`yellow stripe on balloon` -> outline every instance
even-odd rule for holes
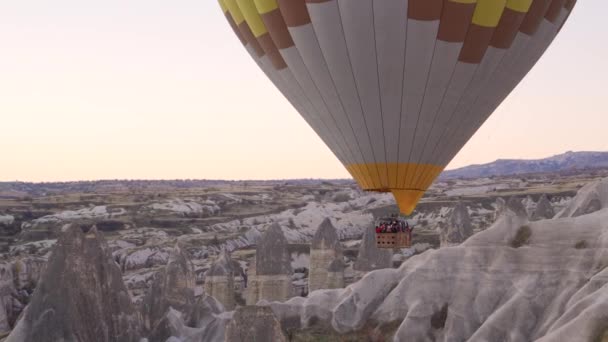
[[[223,12],[224,13],[228,12],[228,9],[223,0],[218,0],[218,2]]]
[[[261,17],[258,12],[254,3],[253,0],[236,0],[237,3],[246,21],[255,37],[257,38],[267,33],[268,32],[263,22]]]
[[[480,26],[493,28],[497,26],[499,22],[503,12],[506,5],[507,0],[478,0],[473,17],[473,23]]]
[[[527,13],[529,10],[533,1],[534,0],[508,0],[506,6],[508,8],[514,11],[520,12],[523,13]]]
[[[410,215],[414,210],[416,206],[424,194],[424,191],[414,190],[402,190],[396,189],[391,191],[399,208],[400,212],[406,215]]]
[[[346,166],[349,171],[354,174],[357,181],[365,184],[365,190],[380,191],[387,191],[393,189],[403,189],[426,190],[443,170],[442,166],[428,164],[406,163],[362,163],[360,164],[351,164]]]
[[[276,0],[254,0],[255,5],[259,14],[264,14],[272,11],[278,8],[278,4]]]
[[[243,23],[245,20],[241,11],[238,5],[235,0],[224,0],[224,2],[233,19],[237,26]]]

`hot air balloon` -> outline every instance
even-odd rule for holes
[[[576,0],[219,0],[220,6],[237,36],[262,70],[340,160],[362,189],[371,191],[392,192],[402,213],[409,216],[427,189],[463,146],[538,61],[558,33],[574,7]]]

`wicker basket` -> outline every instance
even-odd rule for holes
[[[390,249],[395,248],[403,248],[410,247],[411,243],[410,238],[410,234],[407,232],[399,232],[397,233],[376,233],[376,243],[378,248],[386,248]]]

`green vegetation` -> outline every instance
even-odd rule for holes
[[[522,247],[524,245],[528,244],[528,242],[532,234],[531,228],[529,226],[525,225],[519,228],[515,236],[511,242],[511,247],[516,248]]]

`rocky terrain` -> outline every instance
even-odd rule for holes
[[[225,273],[210,271],[222,251],[229,253],[236,308],[245,306],[249,270],[255,264],[256,246],[271,225],[278,225],[287,243],[293,299],[270,305],[286,339],[306,341],[343,335],[362,340],[405,339],[410,335],[425,340],[440,340],[452,335],[459,339],[516,341],[549,338],[556,328],[581,320],[575,308],[584,308],[575,295],[583,296],[584,279],[594,279],[593,284],[604,278],[592,268],[603,258],[602,219],[608,196],[606,182],[593,183],[608,175],[606,171],[596,170],[567,174],[539,174],[522,176],[440,180],[434,184],[409,221],[415,226],[413,247],[394,251],[377,251],[371,231],[375,219],[397,211],[390,195],[361,192],[349,181],[231,182],[118,182],[50,184],[0,183],[0,239],[2,254],[0,269],[0,331],[18,341],[21,336],[47,336],[45,328],[60,329],[63,339],[84,341],[101,326],[109,340],[147,338],[151,341],[222,341],[229,325],[238,331],[240,324],[231,323],[234,313],[204,291],[208,273],[214,278]],[[347,289],[318,290],[310,294],[308,288],[311,263],[310,244],[319,227],[330,227],[339,241],[340,259],[322,261],[330,275],[339,275]],[[56,306],[65,300],[80,308],[82,301],[101,307],[89,316],[104,323],[96,326],[75,320],[78,329],[60,322],[73,313],[68,305],[49,316],[43,308]],[[240,311],[238,321],[246,322],[259,316],[262,321],[274,322],[266,311]],[[505,317],[526,316],[525,322],[515,323],[509,337],[500,326]],[[88,284],[87,288],[62,287],[66,282]],[[586,301],[601,293],[586,287]],[[570,245],[577,246],[558,256],[557,250]],[[108,301],[121,304],[111,310],[104,307]],[[84,245],[99,244],[83,255]],[[84,270],[86,274],[73,274],[64,270]],[[513,244],[515,240],[524,240],[516,249]],[[247,337],[256,331],[237,333]],[[560,299],[547,299],[550,293]],[[470,293],[471,287],[483,292]],[[539,309],[546,305],[552,312]]]
[[[411,258],[397,269],[384,269],[368,273],[361,280],[345,289],[315,291],[306,298],[295,298],[284,303],[269,303],[281,321],[291,323],[295,335],[329,336],[348,335],[361,339],[407,341],[466,340],[471,341],[605,341],[608,336],[608,210],[603,207],[586,215],[531,222],[508,207],[490,228],[473,236],[459,246],[427,251]],[[605,186],[608,181],[592,184],[596,188]]]

